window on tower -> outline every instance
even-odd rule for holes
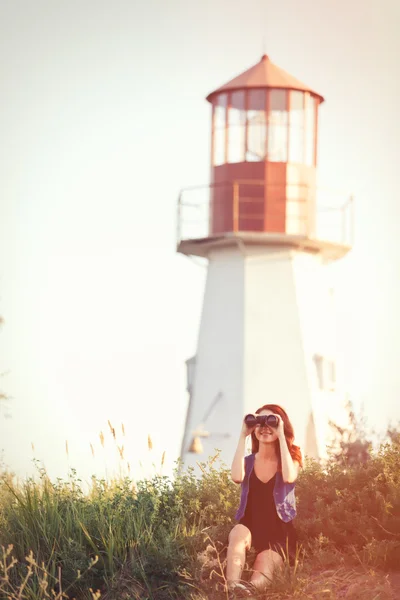
[[[314,355],[314,360],[316,368],[318,381],[320,389],[326,391],[335,391],[336,387],[336,368],[335,361],[333,360],[318,354]]]
[[[245,161],[245,148],[246,126],[246,119],[245,100],[246,96],[244,91],[230,93],[230,97],[228,113],[228,163],[237,163]]]
[[[225,164],[226,160],[225,154],[226,142],[225,144],[226,131],[227,93],[218,95],[213,106],[213,141],[214,145],[213,150],[213,162],[214,166]]]
[[[250,89],[219,93],[213,101],[213,167],[228,163],[259,162],[267,160],[271,162],[300,164],[315,166],[316,120],[318,104],[316,98],[309,93],[295,90],[277,89]]]
[[[290,106],[289,129],[289,163],[304,163],[305,158],[304,154],[305,144],[304,119],[304,93],[299,91],[290,91]]]
[[[307,93],[305,96],[305,164],[312,167],[315,163],[315,141],[316,123],[317,105],[315,97],[314,97]]]
[[[287,131],[288,123],[287,100],[287,90],[271,90],[269,94],[269,112],[268,135],[268,160],[272,162],[287,162]]]
[[[255,162],[264,161],[266,157],[266,90],[262,89],[253,89],[248,92],[247,127],[246,161]]]
[[[187,377],[187,391],[191,394],[192,392],[194,379],[196,368],[196,356],[194,356],[187,360],[186,359]]]

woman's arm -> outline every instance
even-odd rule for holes
[[[289,451],[284,433],[283,432],[279,434],[280,449],[282,468],[282,475],[284,482],[293,483],[297,478],[299,470],[299,464],[297,461],[293,461]]]
[[[282,475],[284,482],[293,483],[297,478],[299,470],[299,463],[293,460],[290,453],[284,433],[284,424],[282,419],[280,415],[276,415],[279,421],[277,431],[280,447],[281,460],[282,468]]]
[[[245,450],[246,435],[241,432],[238,443],[237,448],[233,460],[231,468],[231,476],[232,480],[236,483],[240,483],[243,481],[245,472],[245,464],[244,460]]]
[[[233,460],[231,468],[231,476],[232,480],[236,483],[240,483],[243,481],[245,473],[245,463],[244,459],[245,451],[245,444],[247,436],[251,434],[255,427],[248,427],[243,420],[239,439],[236,451]]]

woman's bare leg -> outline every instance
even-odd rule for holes
[[[246,550],[250,549],[251,545],[251,532],[247,527],[241,524],[236,524],[229,534],[229,541],[227,553],[227,557],[226,578],[228,587],[234,582],[240,580],[245,563],[246,555]]]
[[[275,569],[283,567],[283,559],[278,553],[269,549],[261,552],[256,557],[253,567],[253,573],[250,580],[252,584],[256,586],[258,589],[263,590],[271,584]]]

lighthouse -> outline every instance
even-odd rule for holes
[[[334,293],[330,279],[332,263],[344,257],[351,250],[352,198],[345,195],[333,199],[329,194],[320,201],[316,181],[318,126],[318,113],[324,100],[321,95],[276,65],[265,54],[258,63],[207,96],[212,109],[211,124],[211,179],[209,184],[180,191],[178,205],[178,253],[207,260],[207,274],[196,355],[187,360],[187,387],[189,399],[180,457],[186,466],[205,461],[218,449],[222,460],[229,466],[232,461],[244,415],[268,403],[280,404],[288,413],[295,430],[295,441],[306,455],[316,458],[325,457],[330,430],[329,422],[343,419],[344,393],[341,387],[335,336]]]

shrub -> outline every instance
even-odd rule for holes
[[[9,559],[18,561],[5,575],[4,560],[0,576],[0,592],[9,584],[17,589],[26,578],[31,550],[37,565],[44,565],[42,570],[33,570],[19,599],[39,600],[45,571],[48,589],[67,590],[78,599],[90,599],[89,588],[101,590],[105,598],[155,598],[159,600],[209,597],[217,599],[222,589],[228,534],[234,523],[234,514],[238,505],[240,488],[231,481],[229,470],[214,457],[207,463],[201,463],[202,477],[196,477],[192,468],[184,471],[177,467],[174,478],[158,475],[135,484],[128,478],[108,482],[94,478],[89,493],[83,493],[81,483],[73,470],[68,481],[51,482],[44,471],[40,471],[40,479],[17,483],[10,476],[3,476],[0,485],[0,545],[14,544]],[[346,466],[332,458],[325,466],[308,459],[297,483],[298,515],[295,525],[303,548],[300,556],[313,559],[308,562],[321,571],[352,565],[370,569],[395,569],[400,563],[400,446],[395,440],[384,444],[365,462]],[[275,589],[276,594],[301,592],[310,598],[317,598],[322,588],[322,580],[318,579],[313,588],[309,582],[311,573],[299,557],[293,570],[288,568],[285,577]],[[352,590],[361,589],[359,581],[354,579]],[[339,580],[332,577],[332,586],[339,585]],[[250,552],[248,568],[254,555]],[[387,586],[379,584],[386,594]]]

